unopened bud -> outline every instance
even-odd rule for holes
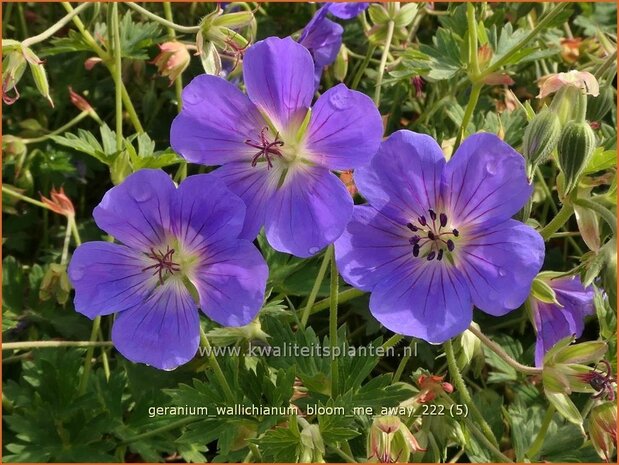
[[[607,402],[596,406],[591,410],[587,424],[587,429],[593,445],[599,456],[604,460],[611,463],[617,444],[617,404],[613,402]]]
[[[68,88],[71,102],[81,111],[90,112],[94,110],[87,100],[79,94],[74,91],[70,85]]]
[[[323,439],[320,432],[319,426],[309,424],[302,429],[300,437],[301,445],[300,463],[324,463],[325,448]]]
[[[598,96],[589,95],[587,99],[587,120],[594,122],[598,122],[602,120],[607,113],[616,105],[615,94],[612,86],[608,85],[605,85],[600,88],[600,92]]]
[[[102,62],[102,59],[98,57],[92,57],[85,60],[84,65],[85,69],[89,71],[93,69],[95,65]]]
[[[378,25],[386,25],[390,20],[390,15],[386,8],[382,5],[377,3],[373,3],[369,6],[368,11],[369,17],[373,24]]]
[[[565,38],[560,40],[561,50],[561,57],[567,62],[571,64],[575,63],[578,61],[580,54],[580,46],[582,42],[582,38]]]
[[[594,132],[586,121],[570,121],[564,127],[561,133],[557,148],[559,165],[565,177],[565,183],[564,194],[567,196],[577,185],[584,170],[588,164],[595,148],[596,141]]]
[[[345,45],[342,44],[334,62],[333,66],[333,70],[334,76],[338,81],[342,82],[345,80],[348,70],[348,51]]]
[[[63,305],[67,302],[71,291],[71,286],[67,274],[66,266],[54,263],[49,265],[49,266],[43,277],[39,291],[39,298],[44,301],[53,298],[60,304]]]
[[[479,47],[477,55],[478,55],[478,62],[480,67],[484,68],[486,64],[488,64],[492,58],[493,54],[492,48],[491,48],[489,44],[485,44],[480,47]]]
[[[409,26],[413,21],[416,16],[419,9],[419,5],[414,2],[406,3],[402,5],[395,15],[394,22],[396,28],[400,28]]]
[[[371,427],[367,446],[369,462],[390,463],[400,462],[405,463],[409,462],[411,454],[417,452],[427,450],[419,442],[406,425],[396,416],[384,416],[375,418]]]
[[[2,85],[2,98],[4,103],[11,105],[19,99],[20,95],[17,88],[17,85],[24,73],[26,66],[26,60],[21,50],[13,50],[3,58]]]
[[[557,145],[561,132],[561,125],[558,116],[552,111],[547,108],[545,108],[533,118],[525,130],[523,141],[523,149],[524,155],[533,167],[540,164],[548,158]]]
[[[170,81],[170,85],[176,80],[189,65],[190,61],[190,55],[185,45],[179,42],[171,41],[159,45],[160,52],[151,63],[157,66],[159,72],[163,77],[168,77]]]
[[[44,62],[39,59],[29,47],[23,47],[23,54],[30,67],[30,70],[37,88],[43,97],[47,99],[53,108],[54,105],[50,95],[50,89],[45,69],[43,65]]]

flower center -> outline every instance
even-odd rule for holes
[[[446,251],[451,253],[455,248],[455,243],[452,237],[459,237],[459,230],[447,228],[448,218],[445,213],[436,214],[435,210],[429,209],[429,219],[422,215],[416,221],[407,223],[407,228],[411,230],[414,234],[409,240],[413,248],[413,255],[416,257],[424,257],[429,261],[436,259],[441,262]]]
[[[172,260],[175,250],[168,245],[164,253],[161,249],[156,251],[151,247],[150,252],[145,255],[154,261],[155,263],[142,269],[141,271],[154,270],[153,276],[158,275],[160,284],[164,284],[164,279],[173,274],[181,270],[180,265]]]
[[[258,150],[253,157],[250,166],[255,167],[262,157],[267,163],[267,169],[273,168],[272,159],[273,156],[282,157],[283,155],[280,148],[284,146],[284,142],[279,139],[279,133],[276,133],[273,141],[268,140],[266,133],[270,130],[266,126],[261,129],[259,140],[257,142],[250,139],[245,140],[245,144]]]

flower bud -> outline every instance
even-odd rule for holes
[[[531,121],[525,130],[523,141],[523,149],[524,155],[531,165],[534,166],[541,164],[548,158],[557,145],[561,132],[561,125],[557,114],[545,107]]]
[[[384,25],[388,23],[390,19],[390,15],[386,8],[382,5],[377,3],[373,3],[369,6],[368,11],[369,17],[373,24],[378,25]]]
[[[318,425],[307,424],[301,432],[300,438],[301,444],[300,459],[300,463],[324,463],[324,457],[325,449],[324,442],[321,435],[320,430]]]
[[[54,105],[50,95],[50,89],[45,69],[43,65],[44,62],[39,59],[29,47],[23,47],[22,51],[26,60],[29,64],[31,73],[37,88],[43,97],[47,99],[53,108]]]
[[[400,8],[395,15],[394,21],[396,28],[406,27],[410,25],[413,21],[417,14],[419,8],[418,3],[412,2],[410,3],[406,3],[402,6]]]
[[[334,76],[339,82],[343,82],[345,80],[348,70],[348,50],[344,44],[342,44],[334,62],[333,66],[333,70]]]
[[[576,63],[580,56],[580,46],[582,42],[582,38],[565,38],[560,40],[561,50],[561,57],[567,62],[571,64]]]
[[[57,190],[53,188],[50,193],[50,198],[47,198],[41,195],[41,199],[43,203],[49,207],[54,212],[68,217],[71,216],[75,216],[75,211],[72,202],[66,195],[62,187]]]
[[[576,218],[578,228],[584,242],[591,251],[598,252],[600,249],[601,244],[600,237],[600,227],[598,217],[596,212],[577,203],[574,207],[575,218]],[[578,189],[578,199],[589,198],[591,189]]]
[[[594,122],[598,122],[602,120],[607,113],[616,105],[616,102],[613,87],[609,85],[605,85],[600,88],[600,94],[596,97],[589,95],[587,101],[587,120]]]
[[[51,299],[53,297],[59,304],[64,305],[68,300],[70,294],[71,288],[67,273],[66,266],[55,263],[50,264],[43,277],[39,291],[39,298],[43,301]]]
[[[369,462],[390,463],[399,462],[408,463],[412,453],[426,450],[420,443],[404,423],[396,416],[384,416],[375,418],[371,427],[367,446]]]
[[[4,56],[2,72],[2,98],[4,103],[11,105],[19,99],[20,95],[17,89],[17,85],[24,73],[26,66],[26,59],[20,50],[14,50]],[[11,90],[14,95],[12,96],[8,95]]]
[[[421,374],[417,380],[417,383],[420,389],[419,393],[415,399],[418,403],[425,403],[430,402],[436,398],[441,392],[452,393],[454,390],[453,386],[449,383],[443,381],[444,376],[434,375],[429,375]]]
[[[93,111],[93,109],[89,102],[83,97],[79,94],[74,91],[71,86],[68,86],[71,103],[81,111],[89,112]]]
[[[596,451],[600,457],[608,462],[611,462],[617,445],[617,404],[613,402],[607,402],[596,406],[591,410],[587,424],[587,429],[593,445]]]
[[[594,132],[586,121],[570,121],[564,127],[561,133],[557,148],[559,157],[558,158],[559,165],[565,177],[565,195],[568,195],[577,185],[584,170],[589,162],[595,148],[596,141]]]
[[[185,45],[176,41],[170,41],[159,45],[160,52],[151,63],[157,66],[159,72],[163,77],[168,77],[170,81],[170,85],[177,79],[189,65],[190,61],[190,55]]]

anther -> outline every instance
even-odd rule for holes
[[[415,235],[409,239],[409,243],[415,245],[413,244],[417,244],[420,240],[421,239],[420,236],[416,235]]]
[[[441,227],[445,227],[448,219],[446,214],[445,213],[441,213],[440,216],[440,225]]]
[[[428,239],[433,240],[435,240],[435,236],[433,232],[432,231],[428,231],[427,235]]]
[[[427,224],[427,222],[425,216],[422,216],[418,218],[418,221],[421,225],[426,226]]]
[[[455,245],[453,241],[450,239],[448,240],[447,241],[447,247],[450,252],[454,250],[455,249]]]
[[[459,231],[457,229],[453,229],[452,232],[456,238],[457,237],[459,236]]]
[[[419,229],[412,224],[410,222],[406,224],[407,228],[409,229],[413,232],[417,232],[418,230]]]
[[[434,210],[430,209],[429,212],[430,217],[432,221],[435,221],[437,217],[436,212],[435,214]]]
[[[440,261],[442,260],[444,251],[445,250],[441,249],[438,252],[437,256],[437,260]]]
[[[436,254],[434,251],[433,251],[428,254],[427,259],[429,261],[433,260]]]
[[[413,248],[413,255],[414,257],[418,257],[420,249],[420,248],[419,244],[415,244]]]

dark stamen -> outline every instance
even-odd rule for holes
[[[284,142],[279,139],[279,133],[276,133],[274,141],[270,142],[267,138],[265,134],[268,130],[268,127],[264,127],[261,131],[260,136],[260,142],[256,143],[251,140],[245,140],[245,144],[260,150],[252,157],[251,166],[255,167],[260,158],[264,157],[267,163],[267,169],[269,169],[273,166],[271,160],[272,156],[282,156],[281,150],[278,147],[284,146]]]
[[[175,251],[168,246],[167,246],[165,254],[161,251],[155,252],[153,248],[150,249],[151,253],[146,255],[150,258],[158,262],[142,269],[143,272],[151,269],[155,270],[152,276],[158,275],[160,284],[163,284],[164,273],[174,274],[174,272],[180,271],[180,265],[172,261],[172,257]]]
[[[440,216],[440,225],[441,227],[445,227],[448,219],[446,214],[445,213],[441,213]]]
[[[447,242],[447,247],[450,252],[454,250],[455,249],[455,245],[453,241],[450,238]]]
[[[429,261],[433,260],[436,254],[434,251],[433,251],[428,254],[427,259]]]
[[[456,238],[457,237],[459,236],[459,231],[457,229],[453,229],[452,232]]]
[[[414,257],[418,257],[420,249],[420,248],[419,244],[415,244],[413,248],[413,253]]]
[[[441,249],[438,251],[437,260],[440,261],[441,261],[443,256],[444,251],[445,250]]]
[[[430,209],[429,212],[430,217],[432,221],[435,221],[437,217],[436,212],[435,214],[434,210]]]
[[[418,218],[418,221],[421,225],[426,226],[427,224],[427,222],[425,216],[422,216]]]
[[[415,235],[409,239],[409,242],[414,245],[415,244],[417,244],[420,240],[421,238],[419,237],[421,236]]]
[[[428,239],[433,240],[435,240],[435,236],[433,232],[432,231],[428,231],[427,235]]]
[[[406,224],[407,228],[414,232],[417,232],[418,230],[418,228],[413,225],[413,224],[409,222],[409,223]]]

